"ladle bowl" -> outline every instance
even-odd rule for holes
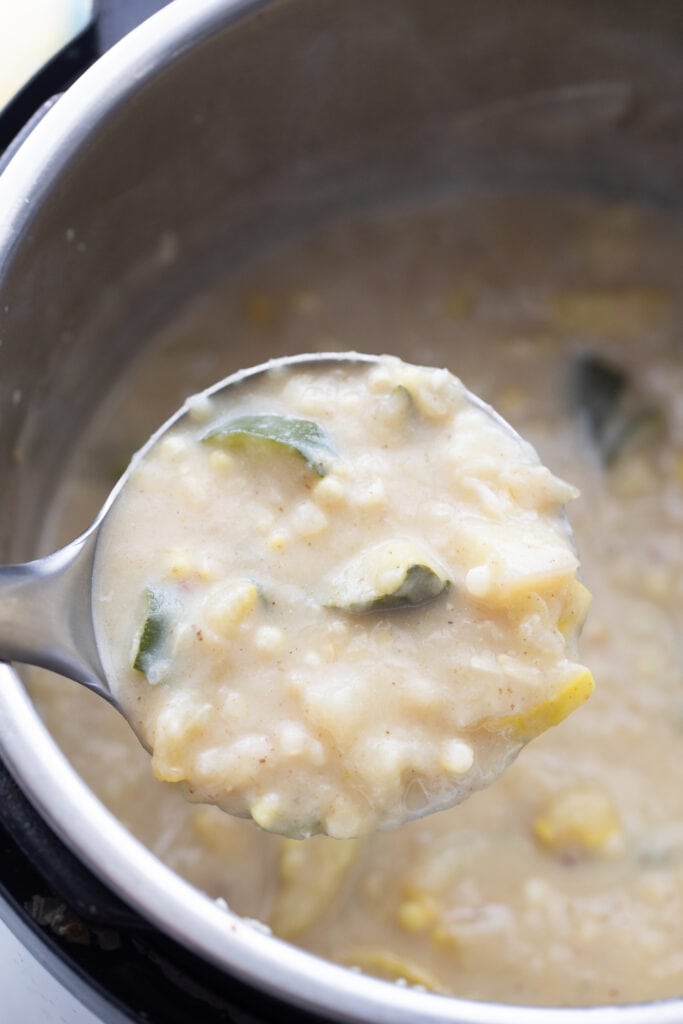
[[[107,517],[135,468],[171,429],[187,416],[199,396],[208,398],[248,384],[260,375],[290,368],[315,368],[337,364],[353,365],[379,362],[379,356],[355,352],[303,354],[275,358],[254,367],[242,369],[191,397],[162,424],[136,453],[110,493],[94,521],[80,536],[63,548],[42,558],[25,563],[0,566],[0,660],[18,662],[46,668],[84,685],[118,707],[99,654],[92,605],[93,570],[98,542]],[[528,445],[504,418],[472,392],[465,389],[468,401],[484,411],[521,445]],[[571,541],[571,528],[563,515],[563,524]]]

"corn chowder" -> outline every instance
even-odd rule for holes
[[[255,820],[262,828],[303,838],[319,831],[345,839],[453,804],[497,777],[527,740],[560,721],[592,693],[593,677],[571,658],[589,594],[575,576],[578,564],[560,508],[577,492],[542,466],[535,452],[446,370],[428,369],[383,356],[376,363],[342,361],[274,367],[224,390],[191,399],[188,414],[139,460],[105,524],[95,566],[95,612],[101,651],[115,697],[151,754],[154,775],[165,782],[180,783],[191,798]]]
[[[146,754],[121,716],[93,694],[63,679],[34,673],[31,689],[48,726],[76,767],[110,809],[171,868],[242,916],[267,922],[275,934],[334,962],[441,993],[516,1004],[585,1005],[635,1002],[683,994],[683,788],[680,771],[683,730],[683,679],[680,640],[683,622],[683,350],[681,346],[683,229],[672,213],[572,196],[513,194],[452,197],[431,205],[361,215],[261,255],[186,314],[121,383],[83,441],[55,507],[42,547],[51,551],[89,523],[133,451],[185,398],[240,367],[285,352],[388,348],[409,361],[448,366],[507,417],[552,469],[581,488],[570,515],[592,603],[580,649],[599,683],[590,699],[565,721],[530,743],[496,783],[454,808],[384,832],[347,840],[282,838],[212,807],[185,801],[179,788],[153,779]],[[136,594],[136,629],[145,613],[144,596]],[[423,611],[441,612],[440,597]]]

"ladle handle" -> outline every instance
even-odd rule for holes
[[[20,662],[46,668],[82,683],[110,698],[96,646],[91,605],[91,587],[94,547],[94,536],[88,533],[66,547],[44,558],[26,563],[0,566],[0,660]]]

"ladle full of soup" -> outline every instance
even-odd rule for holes
[[[137,454],[92,527],[72,545],[38,562],[0,569],[0,656],[54,668],[99,691],[121,710],[150,754],[156,778],[181,785],[188,799],[215,804],[270,831],[301,838],[320,833],[347,839],[451,806],[498,777],[527,741],[563,719],[592,693],[591,673],[576,660],[576,641],[591,598],[577,576],[578,562],[563,507],[578,492],[543,466],[533,448],[448,371],[407,364],[394,357],[344,353],[282,358],[234,375],[189,400]]]

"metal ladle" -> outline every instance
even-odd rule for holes
[[[134,456],[128,467],[111,492],[93,523],[74,541],[52,554],[27,563],[0,566],[0,661],[14,661],[46,668],[82,684],[107,700],[120,710],[106,676],[98,650],[92,604],[93,571],[100,532],[111,509],[125,487],[131,473],[165,434],[189,413],[192,399],[188,399],[148,440]],[[332,364],[359,364],[380,362],[379,356],[350,352],[295,355],[273,359],[263,364],[238,371],[202,392],[201,396],[209,397],[244,384],[263,374],[292,367],[315,368]],[[528,444],[497,412],[471,392],[466,391],[469,401],[495,419],[523,446]],[[567,534],[571,538],[570,526],[565,519]]]

